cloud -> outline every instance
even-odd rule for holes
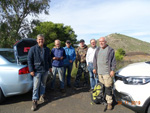
[[[116,33],[123,33],[130,34],[133,36],[138,36],[138,34],[141,36],[146,36],[144,35],[150,36],[149,32],[150,30],[149,19],[150,21],[150,1],[148,0],[96,0],[89,0],[91,1],[85,0],[79,0],[81,1],[73,0],[52,0],[51,2],[50,15],[46,16],[47,15],[40,15],[40,19],[44,21],[51,21],[57,23],[63,23],[66,25],[70,25],[78,36],[77,38],[80,39],[84,37],[85,39],[90,40],[87,38],[94,36],[101,35],[101,36],[106,34],[118,32]],[[148,32],[145,35],[144,32]],[[134,34],[137,33],[137,35]]]

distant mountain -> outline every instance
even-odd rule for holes
[[[116,50],[120,48],[124,49],[126,52],[126,53],[133,52],[141,52],[150,54],[150,43],[139,40],[132,37],[127,36],[122,34],[114,33],[115,34],[111,34],[107,36],[106,35],[106,39],[108,43],[108,45],[109,45]],[[96,44],[99,45],[99,42]]]

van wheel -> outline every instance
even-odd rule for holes
[[[2,103],[3,102],[5,98],[1,89],[0,87],[0,103]]]

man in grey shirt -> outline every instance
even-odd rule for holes
[[[110,110],[112,109],[112,101],[113,103],[112,96],[112,86],[114,74],[114,72],[116,65],[115,54],[114,49],[113,49],[105,43],[107,43],[107,42],[105,38],[106,37],[102,37],[99,39],[99,43],[100,47],[98,47],[96,51],[94,57],[93,66],[94,70],[93,68],[93,73],[98,73],[99,77],[99,81],[103,84],[104,84],[105,88],[106,99],[107,103],[107,109]]]

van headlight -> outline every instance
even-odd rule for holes
[[[146,77],[125,77],[123,80],[124,83],[127,84],[139,85],[143,85],[149,83],[150,82],[150,78]]]

